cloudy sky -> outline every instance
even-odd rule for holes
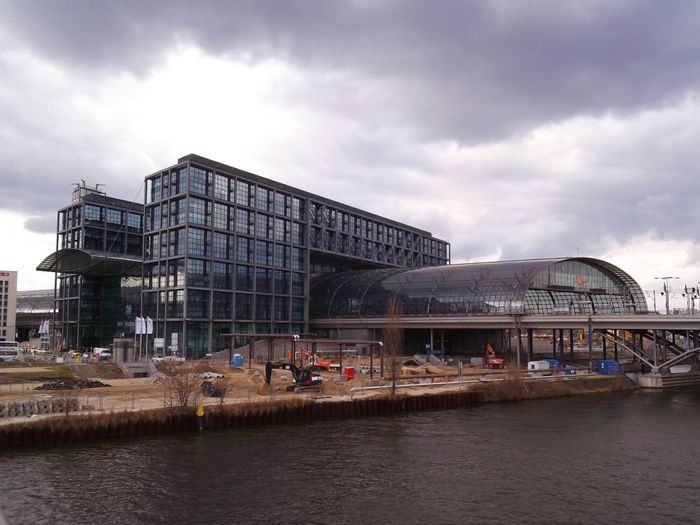
[[[395,1],[389,0],[227,1],[95,2],[91,0],[0,1],[0,222],[0,269],[18,269],[20,289],[53,288],[53,276],[33,270],[55,247],[56,210],[69,203],[72,182],[103,183],[111,196],[141,201],[143,176],[174,163],[179,156],[195,153],[423,228],[452,243],[453,262],[580,255],[604,258],[626,269],[646,290],[661,289],[656,276],[679,276],[673,287],[697,286],[700,279],[700,230],[697,219],[700,202],[700,3],[696,1],[592,0]]]

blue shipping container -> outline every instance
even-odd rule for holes
[[[564,368],[562,362],[556,359],[546,359],[546,360],[549,364],[549,368],[553,370],[555,369],[559,369]]]
[[[620,367],[618,362],[614,360],[602,360],[597,362],[596,371],[601,374],[606,375],[614,375],[620,373]]]

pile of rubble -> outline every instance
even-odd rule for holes
[[[35,388],[35,390],[57,390],[80,389],[110,387],[111,385],[100,382],[102,381],[81,379],[62,379],[41,385]]]

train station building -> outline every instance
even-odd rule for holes
[[[56,317],[53,327],[62,346],[75,348],[106,345],[115,337],[132,336],[136,316],[152,318],[155,336],[193,357],[221,349],[223,333],[301,333],[309,331],[310,279],[315,274],[377,268],[411,268],[446,265],[450,262],[450,245],[427,231],[383,217],[196,155],[187,155],[172,166],[145,177],[145,203],[135,203],[112,198],[97,189],[82,185],[74,191],[71,205],[58,211],[56,251],[41,262],[37,269],[56,273]]]
[[[455,355],[481,355],[487,343],[521,363],[538,352],[537,335],[546,332],[551,356],[572,358],[585,333],[590,352],[594,332],[603,351],[616,355],[621,348],[652,369],[660,362],[648,352],[651,341],[679,357],[698,345],[699,316],[660,316],[649,311],[641,288],[627,272],[603,260],[582,257],[461,264],[450,264],[450,244],[426,231],[195,155],[187,155],[169,167],[145,177],[145,202],[139,203],[115,199],[83,184],[74,190],[72,204],[58,211],[56,251],[45,258],[37,269],[56,273],[55,310],[51,333],[54,347],[85,348],[108,345],[114,338],[133,337],[136,317],[151,318],[154,338],[162,340],[165,348],[193,358],[228,347],[231,341],[221,334],[314,334],[326,338],[378,340],[386,323],[390,302],[398,305],[400,325],[405,329],[406,353],[420,353],[427,349]],[[245,344],[247,338],[238,338],[235,346]]]

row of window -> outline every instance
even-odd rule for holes
[[[413,267],[422,265],[424,259],[419,252],[405,249],[357,237],[352,237],[343,233],[338,234],[334,231],[312,228],[309,244],[311,248],[316,248],[336,253],[349,255],[400,266]],[[436,258],[436,264],[445,264]]]
[[[310,222],[319,227],[312,229],[318,231],[317,236],[321,237],[321,231],[325,229],[334,231],[325,231],[323,235],[335,235],[336,231],[410,250],[422,250],[423,253],[445,259],[448,257],[447,248],[448,244],[440,240],[424,237],[421,246],[421,235],[373,220],[341,211],[320,203],[311,201],[309,208]]]
[[[147,260],[187,255],[197,257],[207,257],[276,267],[297,270],[303,270],[305,261],[305,250],[301,248],[238,235],[227,234],[194,228],[187,229],[182,228],[148,235],[146,239],[146,247],[145,251]]]
[[[139,234],[125,234],[124,232],[84,227],[86,228],[58,234],[58,243],[59,249],[86,249],[97,250],[112,253],[142,256],[142,248],[143,236]]]
[[[180,287],[188,286],[260,292],[304,296],[304,274],[295,272],[256,267],[240,264],[236,264],[196,259],[178,259],[147,265],[144,269],[144,288],[148,289]]]
[[[304,220],[305,214],[305,201],[291,195],[220,173],[194,166],[180,167],[147,179],[147,203],[153,203],[188,192],[202,195],[271,213],[298,220]]]
[[[145,313],[155,319],[172,318],[198,318],[276,321],[304,321],[304,299],[269,295],[224,292],[190,289],[187,293],[187,299],[186,304],[184,290],[173,290],[144,294],[144,305]]]
[[[143,218],[141,214],[133,212],[129,212],[91,204],[83,204],[59,212],[59,231],[63,231],[83,225],[98,226],[119,229],[125,229],[130,232],[137,233],[142,232]]]
[[[176,199],[169,203],[148,207],[146,213],[146,231],[152,231],[187,223],[194,225],[210,227],[217,229],[246,234],[299,245],[304,245],[304,225],[299,223],[265,214],[238,208],[194,197]]]

